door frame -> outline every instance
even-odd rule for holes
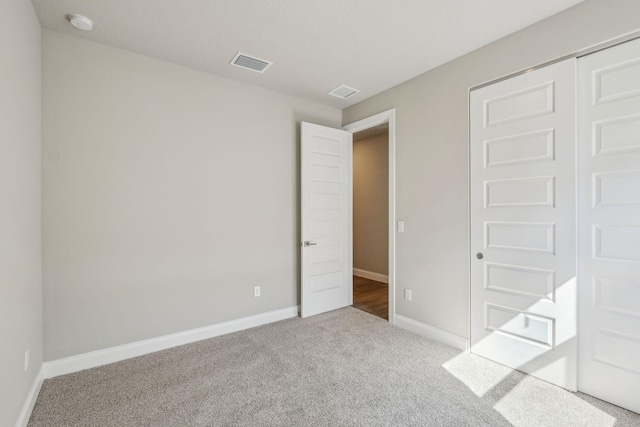
[[[389,310],[388,317],[391,324],[395,324],[395,259],[396,237],[395,233],[396,215],[395,180],[395,109],[391,109],[374,115],[343,126],[343,130],[347,131],[353,134],[388,122],[389,127],[388,132],[388,185],[389,189],[388,200],[388,214],[389,218],[388,229],[388,300]],[[349,235],[349,243],[351,256],[353,252],[353,234]],[[349,208],[350,212],[351,222],[353,222],[353,210],[352,205]],[[353,290],[350,296],[350,304],[352,304]],[[351,177],[353,177],[353,169],[351,166]]]

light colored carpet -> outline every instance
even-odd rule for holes
[[[510,426],[640,426],[640,415],[581,394],[575,394],[477,357],[399,329],[376,317],[350,307],[306,319],[292,319],[171,349],[45,381],[32,414],[29,426]]]

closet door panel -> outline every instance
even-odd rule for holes
[[[579,246],[579,390],[640,413],[640,40],[636,40],[581,58],[579,62],[579,96],[578,100],[579,122]]]
[[[473,91],[470,95],[470,110],[471,272],[471,351],[482,356],[572,390],[576,389],[577,370],[575,237],[576,193],[575,170],[576,153],[575,116],[576,59],[571,59]]]

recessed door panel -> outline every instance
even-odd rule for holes
[[[553,333],[554,335],[553,319],[542,317],[521,311],[503,307],[496,306],[491,304],[486,304],[485,309],[485,329],[510,335],[526,342],[544,346],[552,349],[554,340]]]
[[[594,309],[601,311],[606,311],[611,313],[632,316],[636,317],[640,319],[640,304],[637,303],[640,301],[640,282],[606,277],[594,277],[593,284]]]
[[[510,136],[484,141],[485,151],[485,167],[491,167],[508,166],[535,161],[549,161],[554,159],[555,135],[553,129],[547,129],[545,130]]]
[[[486,207],[534,206],[553,206],[555,201],[554,182],[554,176],[538,177],[489,181],[485,182],[485,195]]]
[[[326,136],[316,132],[307,143],[309,145],[308,152],[320,155],[315,157],[323,158],[322,155],[326,155],[330,156],[339,157],[343,155],[344,148],[340,137],[330,136]]]
[[[543,252],[553,254],[555,250],[555,224],[551,223],[515,222],[504,222],[493,221],[485,223],[485,248],[490,249],[498,249],[516,251]]]
[[[514,265],[485,262],[485,289],[491,290],[497,292],[512,293],[518,295],[530,296],[542,299],[547,299],[551,301],[555,301],[555,271]]]
[[[596,330],[595,336],[594,357],[596,361],[628,372],[632,374],[640,374],[640,358],[637,357],[640,352],[640,335],[636,335],[626,334],[611,330],[600,329]]]
[[[339,289],[342,285],[342,277],[339,270],[332,272],[321,274],[317,274],[312,276],[312,290],[313,294],[335,289]]]
[[[602,172],[593,174],[594,180],[594,202],[593,206],[606,205],[640,205],[640,170],[632,170],[634,171],[611,172]],[[640,128],[638,133],[640,136]]]
[[[553,113],[554,107],[554,81],[551,81],[522,88],[521,88],[484,101],[484,109],[485,127],[494,126],[516,121],[520,121],[529,118]]]
[[[321,191],[315,192],[315,190],[312,194],[312,208],[322,210],[340,210],[342,205],[341,203],[343,198],[341,192],[329,192]]]
[[[339,263],[342,258],[342,250],[340,246],[326,246],[322,247],[311,248],[313,264],[316,265],[324,263]]]
[[[337,183],[341,182],[341,169],[339,165],[335,165],[318,163],[314,163],[312,166],[312,180],[318,182],[322,182]]]
[[[342,228],[340,219],[334,219],[326,220],[316,219],[311,221],[311,231],[313,236],[318,237],[339,237]]]
[[[617,117],[613,119],[608,119],[592,123],[594,132],[593,136],[594,154],[597,155],[620,154],[626,152],[633,152],[640,151],[640,140],[634,137],[640,132],[640,115],[635,114],[630,116]]]
[[[593,228],[592,250],[595,260],[604,261],[610,260],[619,261],[640,261],[640,226],[635,227],[623,226],[609,226],[594,225]]]
[[[636,58],[622,62],[593,71],[593,92],[596,98],[595,105],[618,101],[640,95],[640,60]]]

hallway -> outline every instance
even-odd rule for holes
[[[353,276],[353,307],[382,318],[388,321],[388,285],[384,283],[379,282],[357,276]]]

